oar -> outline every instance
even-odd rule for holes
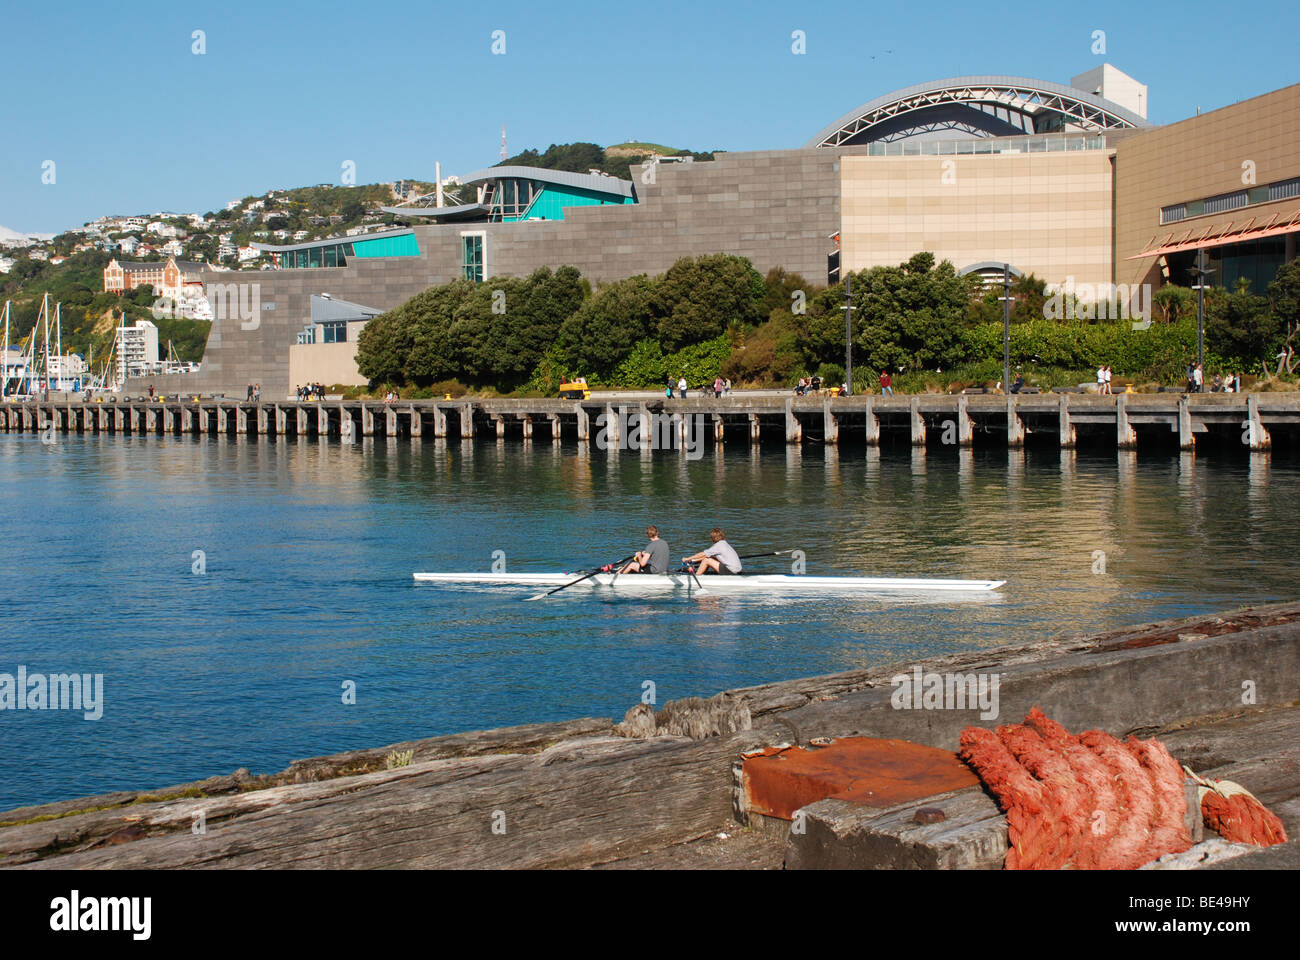
[[[614,563],[594,569],[585,575],[551,590],[525,599],[529,601],[539,600],[554,594],[566,588],[588,579],[609,568],[616,569],[635,558],[637,554],[633,554]]]
[[[775,556],[779,556],[789,554],[794,552],[793,548],[788,550],[784,550],[771,552],[740,556],[739,559],[754,559]]]
[[[688,574],[695,583],[697,588],[697,595],[707,592],[700,582],[694,571],[694,568],[688,562],[684,562],[684,568]]]

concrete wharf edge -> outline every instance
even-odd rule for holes
[[[1168,739],[1176,758],[1205,773],[1227,769],[1278,811],[1295,837],[1300,809],[1300,601],[1137,626],[733,690],[706,701],[694,698],[666,703],[656,714],[635,706],[622,724],[595,718],[452,735],[300,761],[278,775],[253,777],[247,771],[147,793],[128,791],[0,813],[0,866],[45,868],[378,867],[565,867],[597,864],[654,847],[685,843],[747,818],[735,779],[735,767],[746,750],[782,743],[805,745],[814,737],[892,737],[952,750],[963,727],[1015,721],[1036,704],[1073,732],[1089,728]],[[994,671],[1001,675],[1000,716],[984,722],[975,710],[901,710],[892,708],[890,678],[915,666],[936,673]],[[786,838],[788,865],[835,866],[847,840],[826,841],[843,811],[824,801],[808,808],[819,847]],[[1272,742],[1222,738],[1224,723],[1271,731]],[[410,764],[387,769],[388,754],[410,750]],[[1253,702],[1243,706],[1243,683],[1252,684]]]
[[[1198,438],[1215,432],[1258,452],[1300,441],[1300,395],[1282,393],[1218,395],[1126,394],[1107,396],[1063,393],[1021,396],[928,394],[901,396],[810,397],[739,395],[677,399],[593,395],[589,400],[527,399],[473,399],[383,402],[351,400],[246,402],[232,399],[168,399],[113,402],[7,402],[0,405],[0,431],[32,433],[148,436],[295,437],[350,442],[372,437],[441,440],[482,438],[571,439],[590,445],[612,445],[621,449],[675,449],[698,440],[756,443],[775,438],[789,443],[859,441],[872,448],[891,436],[918,448],[932,442],[964,448],[974,445],[977,432],[1012,448],[1024,445],[1027,435],[1048,435],[1065,450],[1092,441],[1133,450],[1143,438],[1161,437],[1185,450],[1194,449]]]

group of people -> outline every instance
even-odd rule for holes
[[[261,387],[260,383],[248,383],[246,400],[250,402],[260,401],[261,395]],[[152,395],[152,387],[151,392]]]
[[[715,398],[730,394],[732,387],[730,379],[717,376],[712,387]],[[677,397],[685,399],[689,388],[684,375],[677,379],[675,386]],[[665,375],[665,397],[674,398],[674,382],[670,375]]]
[[[803,396],[809,393],[819,392],[822,385],[822,378],[814,376],[812,377],[801,377],[796,385],[794,392],[796,396]]]
[[[297,387],[297,397],[298,401],[324,400],[325,396],[325,391],[323,385],[319,383],[312,383],[305,385],[301,385]]]
[[[383,399],[383,403],[397,403],[400,399],[400,393],[396,388],[388,390]]]
[[[687,570],[696,574],[740,574],[742,570],[741,558],[726,540],[724,531],[716,526],[710,532],[711,546],[692,555],[680,558]],[[618,572],[622,574],[668,574],[670,550],[666,542],[660,538],[658,528],[651,524],[645,529],[649,541],[644,548],[636,553],[631,561],[624,565]]]
[[[1106,395],[1112,395],[1112,371],[1110,365],[1103,365],[1097,369],[1096,376],[1097,390],[1099,394]]]

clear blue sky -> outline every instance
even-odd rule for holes
[[[0,150],[0,224],[19,231],[56,232],[105,214],[218,209],[227,200],[273,189],[339,181],[344,160],[355,162],[358,183],[432,177],[436,159],[447,173],[467,173],[498,161],[501,124],[507,127],[510,152],[584,139],[605,145],[635,139],[700,150],[796,148],[829,122],[865,101],[911,83],[964,74],[1010,74],[1063,82],[1105,60],[1149,85],[1150,119],[1164,124],[1298,82],[1296,0],[1264,0],[1236,6],[1206,3],[1042,3],[1009,8],[968,1],[867,4],[612,2],[436,4],[313,0],[193,5],[145,2],[122,5],[75,1],[61,4],[9,4],[0,19],[0,60],[7,83]],[[1106,31],[1105,58],[1091,53],[1093,30]],[[506,31],[506,55],[491,53],[493,30]],[[807,54],[793,55],[791,33],[805,31]],[[206,31],[206,54],[192,54],[194,30]],[[56,184],[42,185],[42,163],[54,160]]]

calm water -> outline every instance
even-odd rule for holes
[[[295,758],[470,729],[591,715],[620,717],[652,679],[659,701],[757,683],[1296,596],[1299,581],[1294,512],[1300,493],[1300,463],[1283,457],[1080,454],[888,450],[873,460],[864,451],[735,447],[690,463],[672,453],[608,455],[542,443],[358,444],[73,436],[46,447],[34,436],[0,436],[0,523],[5,589],[0,611],[0,671],[103,673],[104,717],[93,723],[70,711],[0,711],[0,809],[127,787],[156,787],[247,767],[275,772]],[[1008,579],[999,598],[969,603],[871,598],[626,598],[575,592],[525,605],[526,590],[453,589],[412,583],[415,570],[487,570],[499,549],[512,569],[558,570],[611,561],[640,546],[645,523],[657,522],[676,557],[705,545],[709,526],[723,525],[742,553],[797,547],[808,553],[808,572]],[[341,703],[344,681],[356,682],[356,705]],[[206,554],[206,574],[191,571],[196,549]],[[1106,573],[1094,575],[1094,551],[1105,552]]]

